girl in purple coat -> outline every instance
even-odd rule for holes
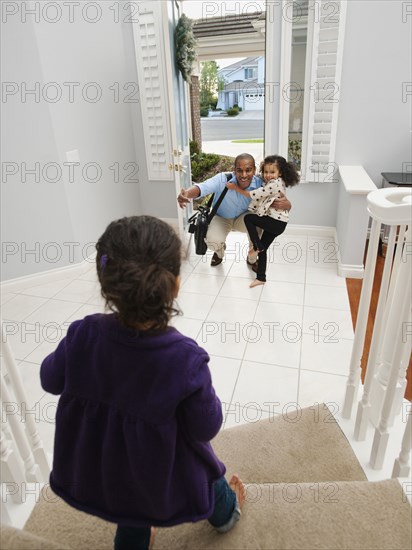
[[[146,549],[153,545],[154,526],[169,526],[206,519],[220,532],[226,532],[237,522],[245,495],[244,485],[235,473],[228,484],[224,477],[225,467],[214,454],[210,441],[218,432],[222,423],[221,404],[214,390],[208,365],[209,355],[193,341],[169,325],[170,318],[178,313],[174,306],[180,282],[181,243],[174,230],[164,222],[151,216],[136,216],[112,222],[97,243],[97,271],[103,297],[112,313],[91,315],[71,324],[65,337],[41,365],[41,384],[46,391],[61,396],[57,407],[53,465],[49,483],[55,493],[75,508],[118,524],[114,544],[115,550]]]

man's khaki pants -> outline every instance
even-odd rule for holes
[[[224,255],[224,251],[226,247],[225,242],[230,231],[239,231],[246,234],[247,232],[244,222],[244,216],[249,212],[245,212],[236,218],[230,219],[215,215],[210,224],[208,230],[207,235],[205,240],[209,249],[214,251],[222,259]],[[249,237],[249,242],[248,261],[252,263],[256,260],[257,254],[253,249],[253,246]]]

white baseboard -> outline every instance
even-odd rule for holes
[[[343,264],[339,263],[338,266],[338,272],[339,276],[346,278],[364,279],[364,266],[362,265],[357,265]]]
[[[94,259],[91,257],[79,263],[40,272],[8,280],[1,283],[1,287],[2,291],[17,292],[29,286],[34,286],[43,284],[55,279],[60,279],[66,272],[70,278],[77,271],[81,274],[94,264]],[[330,237],[334,238],[336,242],[336,231],[335,227],[321,226],[308,226],[304,225],[288,224],[284,235],[303,235],[319,237]],[[349,277],[363,278],[363,266],[348,266],[348,272],[359,273],[356,275],[341,275]],[[161,218],[177,230],[178,230],[178,218]],[[188,233],[186,236],[186,247],[190,237]],[[358,268],[362,268],[360,273]]]
[[[364,265],[362,264],[359,265],[355,264],[342,264],[341,258],[338,237],[336,228],[332,228],[334,229],[334,239],[337,246],[338,268],[338,275],[342,277],[347,278],[364,279]]]
[[[66,274],[70,279],[75,274],[81,275],[91,267],[95,262],[93,258],[88,258],[87,260],[83,260],[82,262],[48,270],[37,273],[31,274],[1,282],[0,286],[2,291],[17,292],[29,286],[37,286],[55,280],[61,279]]]
[[[334,237],[336,233],[335,227],[323,226],[312,226],[292,224],[288,224],[284,233],[284,235],[303,235],[321,237]]]

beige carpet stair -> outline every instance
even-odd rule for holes
[[[327,408],[316,411],[306,408],[297,420],[291,415],[241,426],[221,432],[214,442],[215,449],[227,466],[229,475],[236,470],[247,483],[247,498],[239,524],[227,535],[218,535],[206,521],[158,530],[154,549],[227,549],[308,550],[319,549],[406,550],[411,548],[411,508],[397,480],[368,482],[347,440]],[[114,525],[77,511],[56,497],[48,490],[45,498],[36,505],[23,531],[6,528],[2,529],[1,548],[21,550],[47,549],[108,550],[113,548]],[[40,537],[47,540],[40,546]]]
[[[287,414],[221,431],[212,444],[218,456],[226,465],[228,474],[236,470],[245,483],[332,481],[359,481],[367,479],[348,442],[331,412],[328,408],[321,404],[311,408],[302,409],[297,413],[291,411]]]

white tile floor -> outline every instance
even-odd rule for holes
[[[330,402],[342,427],[350,438],[351,424],[339,417],[343,399],[353,340],[352,323],[345,281],[337,275],[337,263],[333,238],[283,234],[270,249],[266,285],[250,289],[248,285],[255,276],[245,260],[247,243],[245,235],[233,232],[228,238],[226,256],[222,265],[211,268],[209,252],[204,258],[192,254],[183,262],[181,290],[177,301],[184,315],[174,318],[173,325],[196,341],[210,353],[210,366],[215,388],[222,401],[225,413],[225,427],[258,420],[272,414],[279,414],[291,407],[306,407],[322,402]],[[2,293],[2,316],[27,394],[29,407],[34,408],[41,436],[48,452],[52,454],[56,397],[44,393],[39,382],[39,367],[43,358],[55,348],[59,340],[64,336],[71,321],[104,310],[93,264],[84,264],[80,267],[38,279],[27,279],[6,285]],[[371,479],[390,477],[393,460],[388,471],[377,473],[369,470],[364,449],[357,451],[363,458],[362,465]]]

